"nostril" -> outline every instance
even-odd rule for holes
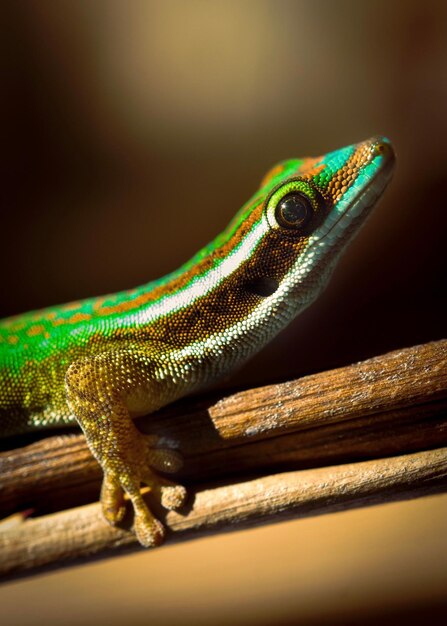
[[[393,150],[391,145],[388,141],[384,140],[378,140],[372,144],[371,149],[374,156],[383,156],[385,157],[393,155]]]
[[[380,143],[375,145],[375,150],[377,154],[382,154],[386,153],[389,149],[388,145],[383,143]]]

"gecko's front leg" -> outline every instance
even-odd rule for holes
[[[156,448],[156,438],[145,436],[138,431],[131,418],[128,406],[133,397],[148,398],[150,394],[156,394],[158,384],[152,377],[153,365],[150,356],[125,350],[106,352],[75,361],[67,370],[65,382],[68,403],[84,432],[89,448],[102,467],[104,474],[101,496],[101,500],[104,516],[110,524],[117,524],[123,519],[125,512],[124,494],[127,494],[132,503],[135,515],[135,532],[140,543],[147,547],[159,544],[164,538],[164,527],[153,515],[143,499],[140,489],[142,482],[148,486],[152,494],[159,497],[163,506],[169,509],[178,509],[183,503],[187,494],[184,488],[157,475],[152,468],[168,472],[175,472],[181,465],[180,456],[174,451]]]

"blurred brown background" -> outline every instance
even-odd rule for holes
[[[279,159],[320,154],[379,133],[391,137],[398,155],[398,169],[384,200],[343,259],[323,297],[226,385],[238,387],[288,378],[365,358],[388,350],[446,336],[447,40],[447,2],[280,0],[227,1],[11,0],[0,4],[2,89],[1,263],[3,267],[0,316],[131,287],[171,271],[215,235],[255,189],[266,170]],[[447,586],[446,497],[439,497],[296,522],[191,543],[52,575],[1,588],[2,623],[252,624],[369,623],[367,619],[405,623],[442,613]]]

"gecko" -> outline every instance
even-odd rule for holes
[[[176,472],[182,463],[179,451],[161,447],[155,437],[144,435],[135,427],[134,418],[151,412],[222,377],[256,353],[316,298],[325,287],[339,257],[365,221],[390,180],[396,156],[389,139],[378,136],[319,156],[281,161],[270,170],[251,199],[240,209],[224,231],[179,269],[162,278],[130,290],[13,316],[0,322],[0,437],[77,423],[85,434],[87,444],[104,471],[100,497],[104,519],[114,526],[123,520],[129,499],[134,511],[134,531],[140,544],[146,547],[161,544],[166,530],[151,511],[140,490],[144,484],[168,511],[181,508],[187,496],[185,488],[157,473]]]

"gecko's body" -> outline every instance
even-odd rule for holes
[[[0,324],[0,434],[4,436],[79,422],[90,448],[104,469],[104,479],[101,497],[106,518],[116,524],[124,515],[123,492],[128,494],[134,506],[136,533],[142,544],[151,545],[161,540],[163,528],[151,515],[139,492],[142,481],[161,495],[163,505],[173,509],[183,503],[184,489],[154,475],[148,466],[175,470],[176,454],[158,451],[136,430],[131,418],[150,412],[221,376],[259,350],[321,292],[338,258],[384,190],[389,179],[394,159],[390,143],[384,139],[372,139],[319,157],[285,161],[271,170],[252,199],[243,207],[224,232],[177,271],[159,280],[129,291],[42,310],[3,320]]]

